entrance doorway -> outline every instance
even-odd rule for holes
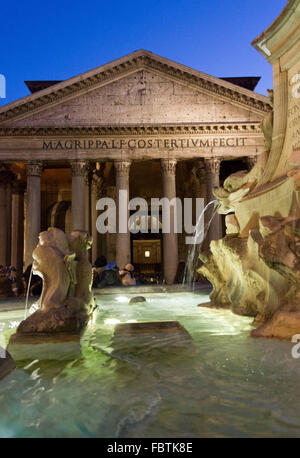
[[[135,269],[136,274],[141,283],[148,284],[153,284],[160,283],[162,274],[162,242],[161,238],[144,238],[136,237],[132,239],[132,258]],[[140,234],[144,237],[145,237],[145,234]]]

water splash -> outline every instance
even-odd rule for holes
[[[192,290],[192,285],[193,279],[202,245],[205,239],[212,221],[217,212],[220,205],[217,199],[209,202],[202,211],[200,215],[196,224],[194,234],[193,233],[194,243],[190,246],[189,250],[186,264],[184,274],[183,284],[188,286]],[[205,225],[204,219],[206,211],[213,205],[212,215],[209,220]]]
[[[24,317],[24,321],[27,317],[28,305],[29,295],[30,287],[32,276],[33,271],[33,267],[32,265],[30,272],[28,283],[26,297],[25,308]]]

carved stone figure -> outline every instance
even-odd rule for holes
[[[237,235],[228,235],[223,239],[211,243],[210,252],[204,264],[199,271],[208,278],[214,287],[210,297],[212,306],[231,308],[234,313],[255,317],[255,325],[261,325],[268,322],[278,310],[284,309],[287,304],[295,303],[300,291],[300,271],[298,247],[300,242],[296,227],[300,225],[300,220],[282,219],[274,217],[262,217],[259,222],[260,227],[250,231],[248,237],[241,237]],[[259,335],[259,329],[252,335]],[[286,233],[286,238],[283,238],[283,233]]]
[[[292,192],[288,201],[290,212],[285,218],[280,215],[286,212],[287,199],[286,190],[295,186],[298,190],[300,182],[289,181],[289,187],[282,188],[286,191],[277,192],[278,201],[269,198],[269,210],[273,215],[260,216],[261,208],[256,207],[258,201],[247,201],[248,223],[241,231],[241,226],[245,216],[242,206],[242,202],[237,203],[235,214],[228,215],[227,234],[225,238],[211,242],[209,255],[201,259],[204,263],[199,272],[207,277],[214,287],[211,296],[211,306],[231,308],[234,313],[255,317],[254,325],[259,326],[252,334],[253,336],[276,337],[289,339],[300,332],[300,289],[300,212],[298,191]],[[268,195],[266,191],[262,196]]]
[[[263,174],[268,157],[268,152],[264,152],[266,153],[259,156],[253,168],[249,171],[239,171],[230,175],[224,182],[223,187],[216,188],[213,193],[220,203],[220,207],[218,211],[221,214],[226,214],[235,211],[236,207],[241,201],[244,198],[256,187]]]
[[[91,247],[92,239],[86,231],[74,231],[68,236],[58,228],[50,228],[39,235],[39,242],[33,253],[33,272],[43,278],[43,288],[39,303],[39,309],[26,319],[20,323],[16,333],[10,340],[15,341],[19,336],[45,334],[72,333],[80,333],[91,316],[95,307],[92,292],[92,267],[88,260],[87,251]]]
[[[267,151],[270,151],[272,146],[273,125],[273,97],[274,98],[273,94],[273,90],[267,90],[270,105],[272,108],[267,114],[264,118],[260,125],[261,129],[264,134],[265,140],[265,144]]]
[[[260,125],[265,137],[266,151],[258,160],[249,173],[243,172],[232,175],[225,180],[223,188],[219,188],[214,192],[220,203],[219,213],[227,214],[226,221],[226,238],[211,242],[209,254],[202,258],[203,264],[199,271],[208,278],[213,285],[211,296],[211,305],[219,307],[227,307],[236,313],[255,317],[254,324],[257,328],[251,334],[256,337],[273,337],[291,339],[300,332],[300,163],[298,116],[300,109],[300,98],[294,88],[294,81],[298,79],[299,52],[293,47],[296,41],[294,32],[287,37],[282,31],[283,24],[292,31],[296,30],[297,18],[290,13],[295,6],[295,1],[289,1],[281,15],[263,34],[264,46],[268,53],[264,55],[274,66],[274,104],[273,91],[269,91],[270,106],[274,109],[274,124],[271,110]],[[261,36],[254,41],[254,46],[261,51]],[[280,65],[280,61],[286,63],[283,70]]]

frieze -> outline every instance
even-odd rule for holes
[[[260,126],[260,122],[254,122],[250,123],[217,123],[209,124],[169,125],[134,126],[119,126],[77,127],[48,127],[34,128],[30,127],[18,128],[0,128],[0,137],[11,136],[27,136],[31,137],[42,136],[76,136],[80,135],[84,136],[101,135],[130,135],[134,136],[141,135],[165,135],[163,134],[174,135],[179,134],[183,135],[198,134],[196,133],[210,135],[218,133],[230,134],[231,133],[262,133]]]
[[[191,138],[153,138],[149,139],[145,138],[134,139],[136,138],[122,139],[107,138],[103,139],[70,139],[48,140],[42,141],[41,147],[44,151],[71,150],[77,151],[98,150],[106,150],[143,149],[141,150],[148,149],[179,149],[204,148],[227,147],[233,148],[236,147],[245,147],[247,138],[245,137],[214,137],[208,138],[195,137]]]

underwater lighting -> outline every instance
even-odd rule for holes
[[[109,325],[115,325],[121,322],[119,319],[111,318],[106,319],[104,320],[104,324]]]
[[[200,306],[200,312],[203,316],[207,318],[212,317],[211,325],[201,332],[206,332],[213,336],[235,336],[245,332],[250,332],[253,328],[252,322],[254,317],[243,317],[236,315],[230,310],[222,310],[212,309],[204,307],[202,309]]]
[[[119,296],[115,298],[116,301],[120,302],[124,303],[122,302],[126,303],[128,302],[128,298],[125,296]]]

